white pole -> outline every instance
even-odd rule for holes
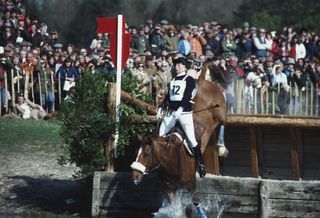
[[[122,15],[118,15],[117,24],[117,64],[116,68],[117,68],[116,88],[116,122],[119,123],[120,119],[119,107],[121,99],[121,83],[122,55],[122,35],[123,21],[123,17]],[[115,132],[115,140],[114,157],[117,158],[118,156],[117,149],[117,145],[119,137],[119,131],[118,127],[116,127]]]

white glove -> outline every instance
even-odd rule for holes
[[[161,119],[162,117],[162,109],[160,106],[157,111],[156,117],[157,119]]]
[[[178,110],[173,113],[173,115],[177,121],[178,117],[179,118],[183,111],[183,107],[179,107]]]

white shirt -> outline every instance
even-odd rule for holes
[[[30,109],[29,105],[26,103],[24,103],[19,106],[23,109],[23,113],[22,115],[23,119],[29,119],[30,117],[31,110]]]

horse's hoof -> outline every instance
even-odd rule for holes
[[[227,157],[229,152],[227,148],[224,146],[218,148],[218,152],[220,157]]]

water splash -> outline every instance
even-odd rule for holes
[[[184,218],[188,217],[193,218],[198,218],[200,217],[195,207],[192,202],[193,195],[188,192],[184,190],[179,190],[176,194],[176,199],[173,204],[169,204],[166,198],[163,202],[163,205],[158,212],[154,213],[154,218]],[[223,215],[223,211],[229,200],[223,196],[219,196],[215,191],[214,193],[209,195],[203,194],[201,196],[201,205],[205,210],[207,218],[219,218]]]

